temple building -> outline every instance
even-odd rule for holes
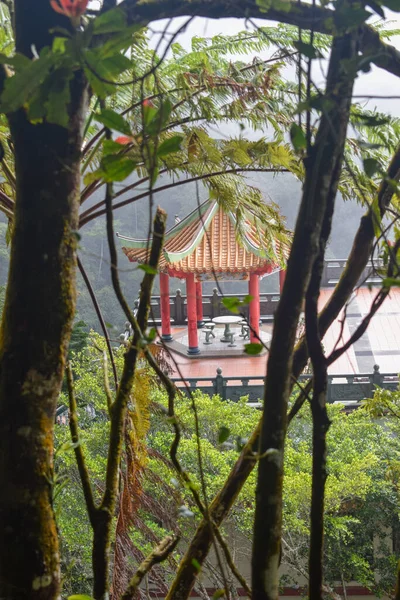
[[[161,325],[162,339],[167,342],[172,340],[171,327],[169,278],[174,277],[185,280],[187,296],[188,355],[199,354],[198,330],[203,324],[202,282],[216,280],[230,281],[235,280],[248,281],[248,293],[252,298],[249,305],[250,342],[258,342],[260,316],[259,285],[260,277],[280,271],[280,286],[283,285],[285,271],[273,260],[269,257],[267,251],[260,242],[260,237],[254,225],[247,221],[239,238],[235,215],[231,212],[225,212],[215,200],[208,200],[197,208],[180,221],[175,218],[175,225],[166,233],[163,254],[159,263],[161,306]],[[149,245],[147,239],[134,239],[117,234],[124,244],[123,251],[131,262],[146,263]]]

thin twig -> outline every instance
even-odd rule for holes
[[[86,505],[91,524],[93,525],[97,509],[94,500],[93,493],[90,481],[90,477],[83,451],[79,438],[77,406],[74,387],[72,367],[69,361],[66,368],[67,387],[69,402],[69,425],[78,469],[80,477]]]
[[[113,373],[115,387],[117,390],[118,382],[117,370],[116,367],[114,357],[108,332],[102,313],[93,288],[88,277],[85,269],[79,257],[78,256],[77,261],[79,270],[82,276],[90,296],[92,303],[94,307],[106,342],[107,348],[109,355]]]
[[[289,169],[279,168],[240,168],[238,167],[219,171],[211,173],[207,173],[172,183],[163,185],[153,189],[153,194],[159,192],[190,183],[227,174],[236,174],[250,172],[279,173],[289,172]],[[105,206],[105,202],[101,201],[81,214],[79,226],[80,228],[92,220],[107,213],[105,208],[94,213],[95,209]],[[113,211],[124,206],[130,204],[143,198],[148,197],[150,191],[146,190],[146,191],[138,195],[115,204],[111,207]]]
[[[217,525],[214,524],[214,532],[221,547],[224,553],[226,561],[231,571],[234,576],[238,581],[246,592],[249,598],[253,597],[252,596],[251,590],[245,579],[238,569],[234,562],[230,552],[229,548],[220,531]]]
[[[167,536],[141,563],[130,581],[127,589],[120,600],[133,600],[136,592],[145,575],[152,569],[154,565],[158,564],[166,560],[176,547],[179,541],[179,537]]]
[[[106,395],[107,405],[109,416],[111,418],[112,405],[113,403],[111,391],[109,386],[108,369],[108,365],[107,354],[104,350],[103,357],[103,379],[104,387]]]

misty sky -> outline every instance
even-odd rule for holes
[[[361,73],[357,80],[354,92],[355,96],[364,95],[372,96],[379,95],[398,95],[399,99],[381,99],[369,100],[358,97],[357,102],[368,102],[368,108],[376,107],[381,111],[400,116],[400,79],[373,65],[370,74]],[[176,41],[186,48],[190,49],[190,41],[193,36],[211,36],[219,34],[231,35],[246,29],[245,19],[224,19],[216,20],[200,18],[195,18],[188,26],[186,30]],[[387,23],[387,29],[400,29],[400,19],[398,14],[386,11],[387,17],[391,21]],[[316,60],[313,79],[317,84],[323,84],[323,76],[319,65]],[[185,18],[178,18],[173,20],[169,27],[170,33],[177,30],[185,23]],[[167,20],[151,23],[150,28],[156,31],[163,31],[167,24]],[[400,50],[400,35],[392,38],[390,42]],[[259,25],[273,26],[272,21],[254,20]],[[157,42],[159,36],[154,35],[151,42],[153,47]],[[322,65],[324,71],[326,67],[326,62]]]

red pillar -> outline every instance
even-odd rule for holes
[[[286,276],[286,269],[283,269],[279,271],[279,285],[280,293],[282,293],[282,291]]]
[[[249,295],[253,297],[249,305],[250,343],[259,343],[259,338],[258,340],[260,329],[259,325],[260,319],[260,307],[259,284],[259,276],[251,272],[249,282]]]
[[[186,278],[187,306],[188,332],[188,338],[189,342],[188,346],[188,354],[198,354],[200,351],[198,345],[197,319],[196,296],[196,285],[193,273],[189,273]]]
[[[202,328],[204,326],[203,315],[202,292],[202,285],[201,281],[196,281],[196,299],[197,321],[197,326],[198,328]]]
[[[172,341],[171,329],[170,314],[170,307],[169,284],[169,275],[165,273],[160,273],[160,299],[161,319],[162,339],[165,341]]]

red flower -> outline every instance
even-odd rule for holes
[[[115,139],[115,142],[122,145],[126,145],[131,143],[134,141],[133,137],[127,136],[120,136]]]
[[[85,13],[89,0],[50,0],[50,4],[55,11],[68,17],[73,18],[79,17]]]

